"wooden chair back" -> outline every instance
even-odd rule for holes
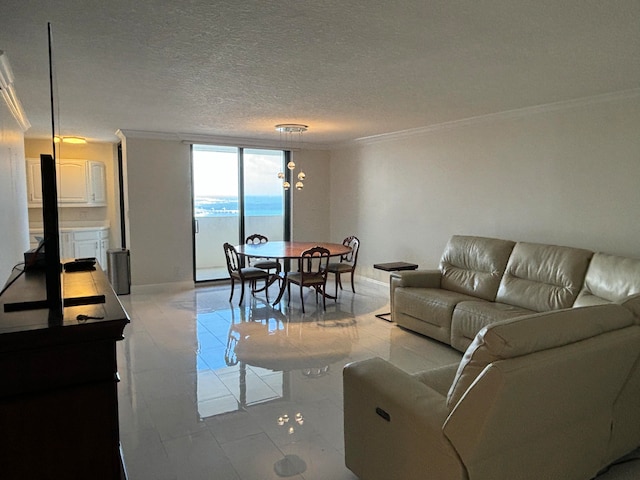
[[[241,265],[240,264],[239,256],[234,246],[228,243],[224,243],[223,247],[224,249],[227,267],[229,274],[239,273]]]
[[[300,263],[300,272],[302,275],[303,283],[305,275],[310,276],[324,276],[326,279],[327,273],[327,267],[329,260],[330,250],[320,246],[315,246],[315,247],[308,249],[301,254]]]
[[[268,242],[268,237],[257,233],[255,234],[249,235],[246,239],[245,243],[248,244],[263,244]]]
[[[357,262],[358,252],[360,244],[359,239],[355,236],[349,236],[343,240],[342,244],[351,248],[351,250],[349,253],[342,255],[340,261],[344,263],[349,263],[355,268]]]

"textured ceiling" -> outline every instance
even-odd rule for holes
[[[7,53],[16,77],[15,85],[32,126],[26,137],[51,136],[47,47],[47,21],[52,23],[58,129],[62,135],[80,135],[96,141],[115,141],[117,129],[276,141],[275,123],[308,123],[305,144],[332,145],[356,139],[520,108],[638,88],[640,84],[640,0],[495,0],[441,1],[419,0],[305,0],[255,1],[165,0],[58,1],[3,0],[0,6],[0,48]]]

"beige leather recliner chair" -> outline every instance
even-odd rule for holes
[[[632,406],[640,397],[640,327],[631,311],[639,312],[637,299],[626,307],[616,304],[592,306],[562,310],[509,319],[483,328],[466,351],[460,364],[411,375],[378,358],[351,363],[344,368],[344,425],[346,466],[363,480],[416,479],[524,480],[529,479],[587,480],[618,457],[640,446],[640,410]]]

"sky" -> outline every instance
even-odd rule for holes
[[[238,156],[236,147],[194,146],[193,157],[194,196],[238,196]],[[282,152],[278,150],[268,150],[244,149],[245,173],[245,195],[282,195],[282,180],[278,179],[277,175],[283,168]]]

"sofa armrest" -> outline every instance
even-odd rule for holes
[[[441,272],[436,269],[432,270],[422,270],[400,271],[391,273],[391,283],[395,283],[395,286],[409,287],[440,288]]]
[[[446,397],[383,359],[377,357],[349,364],[343,369],[344,395],[344,420],[345,460],[348,468],[361,478],[374,479],[400,478],[405,479],[465,479],[464,468],[461,464],[455,451],[441,429],[449,413],[446,404]]]
[[[404,271],[392,272],[390,276],[390,311],[393,312],[394,300],[394,292],[397,287],[411,287],[434,288],[440,288],[441,276],[441,272],[438,270],[413,270],[411,271]]]
[[[640,324],[640,294],[634,294],[623,299],[617,302],[616,302],[632,312],[635,317],[637,324]]]

